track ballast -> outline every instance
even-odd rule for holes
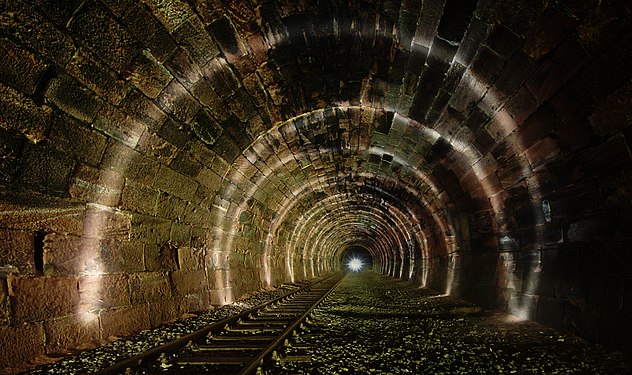
[[[115,364],[96,373],[98,375],[125,374],[227,374],[254,374],[265,362],[274,358],[276,349],[301,326],[312,310],[332,291],[342,278],[344,274],[335,274],[317,280],[301,288],[276,299],[222,320],[199,330]]]

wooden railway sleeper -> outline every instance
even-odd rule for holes
[[[284,327],[279,328],[267,327],[245,327],[235,326],[233,327],[229,327],[224,330],[227,332],[235,332],[251,334],[269,333],[273,333],[282,332]]]
[[[240,325],[243,326],[260,327],[267,328],[271,328],[278,327],[283,328],[287,326],[287,322],[281,321],[270,321],[262,320],[256,321],[246,321],[241,323]]]
[[[231,341],[271,341],[278,336],[262,335],[221,335],[213,337],[213,341],[224,341],[222,342]]]

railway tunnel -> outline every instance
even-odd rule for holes
[[[365,257],[376,272],[573,333],[616,350],[630,352],[632,285],[630,248],[632,215],[631,99],[632,95],[632,6],[626,1],[521,0],[181,1],[147,0],[27,0],[0,2],[0,340],[0,363],[10,366],[156,326],[188,314],[237,301],[242,295],[281,284],[310,279],[345,267],[345,257],[354,252]]]

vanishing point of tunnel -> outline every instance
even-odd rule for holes
[[[248,0],[0,0],[0,370],[35,362],[39,358],[85,348],[239,300],[244,295],[283,284],[310,279],[344,268],[350,253],[360,254],[377,273],[572,333],[613,350],[632,353],[632,152],[632,4],[625,0]]]

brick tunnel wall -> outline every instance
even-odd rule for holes
[[[245,293],[284,282],[308,278],[338,267],[337,256],[349,246],[359,245],[373,254],[375,267],[386,274],[571,331],[629,352],[630,277],[629,226],[631,209],[630,102],[631,95],[630,6],[623,1],[597,2],[450,1],[356,2],[295,2],[66,1],[35,0],[0,4],[0,235],[0,359],[9,365],[154,326],[191,312],[230,302]]]
[[[179,28],[161,24],[148,10],[136,4],[123,15],[113,2],[111,10],[102,3],[85,4],[73,17],[81,2],[41,3],[20,2],[2,6],[2,43],[0,101],[1,182],[3,186],[0,254],[2,273],[0,292],[1,363],[15,365],[41,354],[60,352],[92,341],[132,333],[178,318],[185,312],[202,310],[229,302],[247,292],[261,288],[252,259],[245,261],[214,257],[206,250],[212,241],[210,207],[236,145],[227,137],[218,139],[226,144],[212,151],[194,135],[194,127],[209,121],[203,107],[219,97],[206,86],[196,90],[172,78],[187,61],[184,51],[209,62],[207,69],[215,69],[218,51],[206,32],[200,23],[184,19]],[[283,273],[273,271],[275,285],[283,281]],[[128,19],[124,28],[120,17]],[[239,114],[240,108],[226,112]]]

